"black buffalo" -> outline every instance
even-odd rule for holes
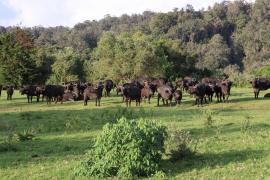
[[[189,77],[185,77],[182,82],[182,86],[183,90],[188,91],[190,86],[194,86],[199,83],[198,82],[195,78]]]
[[[123,90],[122,88],[123,96],[123,100],[125,100],[127,108],[129,106],[131,106],[131,101],[134,100],[136,101],[136,106],[140,106],[141,98],[141,86],[138,87],[136,83],[135,84],[133,83],[127,83],[123,85]]]
[[[195,98],[195,105],[197,104],[198,106],[203,104],[203,99],[205,98],[206,94],[206,88],[207,88],[205,84],[204,83],[201,83],[197,84],[193,86],[189,86],[189,90],[188,90],[191,96],[192,94]]]
[[[30,102],[32,103],[33,96],[36,96],[37,98],[37,102],[39,102],[40,95],[43,93],[41,88],[37,86],[33,85],[28,85],[30,86],[24,86],[24,87],[20,89],[20,91],[22,95],[27,95],[27,99],[29,104]]]
[[[6,88],[7,94],[7,100],[12,100],[13,92],[14,94],[14,87],[12,86],[7,86],[7,90]]]
[[[180,104],[182,99],[182,91],[177,89],[174,93],[174,99],[175,97],[176,104]]]
[[[258,99],[259,94],[261,90],[266,90],[270,88],[270,78],[256,78],[253,80],[249,82],[252,84],[252,85],[254,93],[255,99]]]
[[[105,80],[104,85],[105,93],[105,97],[109,96],[108,97],[110,96],[110,93],[114,86],[114,84],[112,80]]]
[[[44,89],[43,95],[46,97],[47,104],[50,104],[54,98],[55,102],[56,104],[59,101],[63,102],[63,96],[65,92],[64,91],[64,86],[58,85],[46,85]]]

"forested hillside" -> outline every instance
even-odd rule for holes
[[[28,84],[38,84],[51,83],[58,84],[62,82],[75,80],[86,81],[96,81],[108,78],[118,81],[145,76],[165,76],[172,79],[188,76],[200,77],[213,75],[218,76],[227,75],[239,85],[247,80],[252,76],[266,76],[270,74],[270,0],[258,0],[253,4],[244,1],[224,2],[210,7],[206,10],[195,11],[192,6],[188,5],[183,9],[175,9],[167,13],[158,13],[146,11],[141,14],[127,15],[116,17],[107,16],[98,21],[87,21],[77,24],[72,28],[62,26],[45,28],[41,27],[0,27],[0,82],[4,84],[13,84],[17,85]]]

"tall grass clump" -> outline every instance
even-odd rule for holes
[[[167,134],[166,127],[160,125],[152,121],[143,119],[135,120],[129,120],[123,117],[118,119],[116,123],[109,123],[104,126],[102,132],[96,139],[94,145],[90,151],[85,155],[85,159],[76,170],[76,175],[91,176],[104,178],[105,177],[142,177],[142,176],[146,177],[151,176],[159,172],[162,154],[165,152],[164,143]]]

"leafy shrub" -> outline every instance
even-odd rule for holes
[[[152,121],[142,119],[136,120],[128,120],[125,118],[119,118],[116,123],[109,123],[104,126],[101,134],[96,139],[93,148],[86,154],[86,158],[78,168],[76,171],[76,175],[104,177],[118,176],[121,177],[149,176],[154,174],[159,171],[161,158],[164,151],[164,142],[167,135],[166,131],[166,127],[157,124]]]
[[[189,157],[195,154],[198,141],[193,139],[191,136],[189,131],[179,130],[177,130],[172,133],[170,133],[167,143],[167,148],[166,148],[171,161],[174,162],[175,162],[184,158]]]
[[[214,126],[215,120],[214,118],[215,112],[211,110],[206,109],[208,110],[202,110],[202,114],[204,121],[204,125],[208,128],[210,128]]]
[[[249,133],[250,132],[252,128],[250,120],[252,118],[250,116],[246,116],[246,117],[242,123],[241,126],[241,132],[244,133]]]
[[[24,141],[28,141],[33,139],[35,136],[33,132],[33,131],[28,130],[24,130],[22,133],[20,132],[14,134],[13,137],[16,141],[20,141],[20,142]]]

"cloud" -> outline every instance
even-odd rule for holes
[[[98,20],[102,18],[107,14],[114,16],[119,16],[122,14],[128,14],[141,13],[146,10],[151,10],[157,12],[166,12],[171,10],[176,7],[177,8],[181,8],[186,6],[186,4],[194,5],[195,9],[206,8],[210,5],[212,5],[216,2],[220,2],[223,0],[203,0],[203,4],[200,0],[130,0],[132,1],[126,0],[3,0],[4,4],[15,13],[14,17],[10,19],[4,21],[6,26],[9,25],[15,25],[20,24],[23,26],[35,26],[39,25],[46,26],[58,26],[56,25],[72,26],[79,22],[82,22],[86,20]],[[4,19],[1,16],[0,19]]]

